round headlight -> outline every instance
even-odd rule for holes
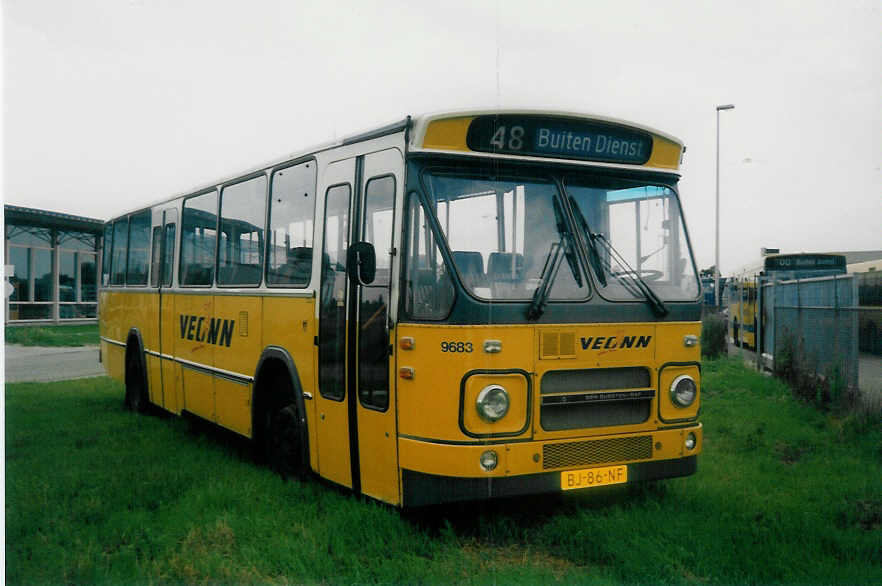
[[[688,407],[695,401],[697,394],[697,386],[693,378],[687,375],[680,375],[673,380],[670,389],[670,396],[673,403],[680,407]]]
[[[487,450],[481,454],[480,459],[480,464],[482,468],[486,471],[491,471],[495,469],[498,463],[498,457],[496,452],[492,450]]]
[[[479,392],[476,402],[476,406],[479,416],[486,421],[491,422],[497,421],[505,416],[509,408],[509,396],[506,390],[500,385],[489,385]]]

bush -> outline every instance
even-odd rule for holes
[[[727,345],[726,338],[728,325],[726,320],[721,314],[709,313],[702,317],[701,347],[702,351],[702,356],[706,358],[716,358],[727,353]]]

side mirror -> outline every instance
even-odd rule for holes
[[[347,262],[350,278],[361,285],[369,285],[374,281],[376,272],[376,254],[372,243],[361,241],[350,246],[347,253]]]

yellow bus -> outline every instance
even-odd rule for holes
[[[763,313],[762,284],[774,281],[782,281],[826,276],[846,273],[846,260],[844,255],[836,254],[810,253],[780,254],[776,253],[764,257],[762,263],[742,269],[737,276],[727,281],[729,337],[734,345],[762,352],[766,351],[763,341],[763,327],[766,319],[760,317]]]
[[[659,131],[607,118],[545,111],[472,111],[414,117],[218,181],[113,219],[106,224],[100,307],[101,356],[108,374],[125,383],[125,405],[138,412],[152,405],[175,414],[189,413],[245,436],[284,475],[312,473],[358,493],[401,507],[576,489],[694,474],[703,436],[700,422],[700,288],[677,192],[683,143]]]

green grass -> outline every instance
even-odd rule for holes
[[[15,344],[27,346],[49,346],[54,347],[95,345],[99,344],[98,324],[82,325],[42,326],[25,326],[5,327],[5,344]]]
[[[404,513],[313,480],[286,482],[250,461],[248,444],[212,428],[175,418],[138,416],[122,410],[122,387],[106,378],[6,386],[6,575],[10,584],[75,583],[503,583],[748,583],[882,583],[882,425],[852,417],[838,418],[794,401],[781,382],[747,371],[734,360],[705,363],[703,407],[705,447],[696,476],[641,486],[607,487],[588,492],[446,507]]]

